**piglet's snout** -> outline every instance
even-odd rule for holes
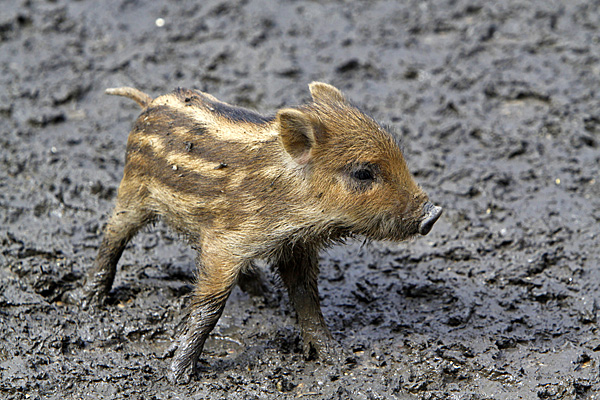
[[[441,215],[443,210],[442,207],[436,206],[428,201],[423,207],[423,217],[420,223],[419,228],[419,233],[422,235],[427,235],[431,230],[436,221],[438,220]]]

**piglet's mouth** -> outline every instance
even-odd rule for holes
[[[443,210],[442,207],[436,206],[428,201],[423,207],[423,217],[419,225],[419,233],[422,235],[427,235],[431,230],[433,226],[442,214]]]

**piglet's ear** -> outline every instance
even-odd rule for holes
[[[280,139],[286,152],[300,165],[305,165],[310,161],[311,155],[311,150],[315,142],[315,130],[313,125],[307,115],[301,111],[294,109],[282,109],[277,114],[276,118],[279,125],[279,131]]]
[[[314,102],[317,103],[330,103],[334,102],[343,103],[347,103],[346,99],[342,92],[333,86],[325,83],[319,82],[312,82],[309,86],[310,92]]]

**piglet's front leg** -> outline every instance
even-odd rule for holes
[[[226,302],[244,264],[238,260],[223,255],[213,256],[203,249],[197,259],[197,266],[198,270],[196,287],[193,295],[191,307],[185,330],[178,339],[177,348],[171,366],[170,380],[174,383],[188,383],[196,372],[196,363],[203,349],[206,340],[218,321],[225,307]]]
[[[303,350],[306,357],[310,358],[314,356],[330,364],[337,364],[341,362],[342,352],[339,345],[333,338],[326,325],[321,310],[317,282],[319,272],[317,249],[297,245],[285,253],[277,265],[280,275],[289,293],[290,299],[297,313],[299,323],[301,328],[303,340]]]

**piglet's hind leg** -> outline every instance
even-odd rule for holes
[[[83,308],[88,307],[89,305],[102,303],[112,286],[115,276],[118,262],[127,244],[136,233],[152,219],[152,214],[144,210],[141,202],[134,201],[135,197],[129,197],[120,190],[116,206],[112,216],[108,222],[104,232],[104,236],[92,268],[87,275],[80,301]]]

